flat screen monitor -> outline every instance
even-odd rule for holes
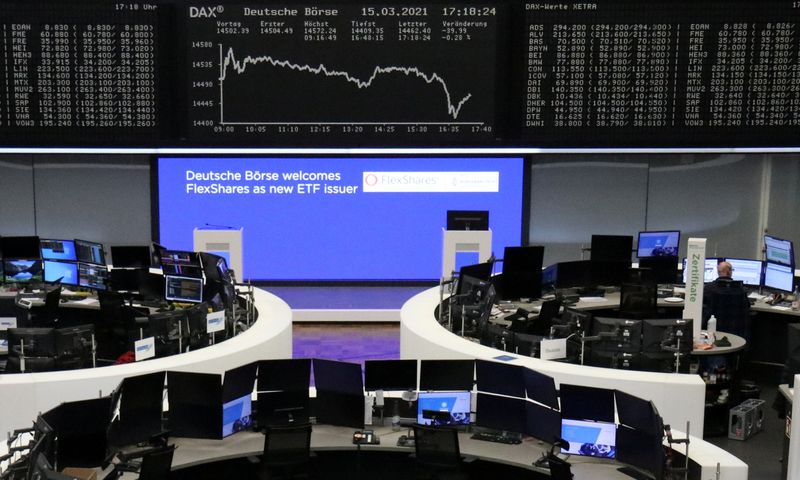
[[[17,356],[21,353],[26,357],[52,357],[56,354],[54,328],[9,328],[7,331],[9,354]]]
[[[639,232],[638,240],[637,255],[640,258],[660,256],[665,256],[678,257],[680,241],[680,231],[647,231],[643,232]]]
[[[106,266],[103,244],[99,243],[76,239],[75,244],[77,260],[80,262]]]
[[[220,375],[203,373],[168,371],[167,376],[169,411],[169,428],[174,436],[193,438],[219,439],[222,435],[221,428],[223,423],[222,388]]]
[[[361,365],[354,363],[336,361],[319,359],[313,359],[314,383],[317,391],[324,391],[348,395],[363,396],[364,392]]]
[[[566,419],[585,420],[614,423],[614,391],[609,389],[567,384],[562,383],[560,386],[561,407],[562,417]]]
[[[476,360],[476,381],[478,391],[506,395],[521,398],[525,398],[525,386],[523,378],[524,368],[519,366],[492,361]]]
[[[420,390],[427,391],[460,391],[462,390],[471,391],[473,387],[474,373],[474,360],[422,360],[420,363]]]
[[[258,364],[255,361],[226,371],[223,378],[223,402],[227,402],[246,395],[251,395],[254,391],[256,380]]]
[[[616,425],[612,422],[605,422],[585,421],[562,418],[561,437],[569,443],[569,449],[562,448],[561,453],[568,454],[612,459],[616,458]]]
[[[544,247],[540,246],[528,246],[526,247],[505,247],[502,265],[502,298],[512,300],[525,299],[535,299],[541,297],[542,270]]]
[[[112,265],[116,268],[149,268],[151,265],[151,251],[148,245],[140,246],[110,246]]]
[[[527,428],[526,421],[526,400],[480,393],[477,395],[476,410],[476,425],[495,430],[520,433],[524,433]]]
[[[624,235],[592,235],[591,242],[591,261],[621,261],[630,263],[633,243],[633,237]]]
[[[448,210],[446,220],[446,230],[475,230],[484,231],[489,229],[489,210]]]
[[[383,390],[395,391],[404,390],[416,390],[417,386],[417,360],[366,360],[364,364],[364,374],[365,388],[368,391]]]
[[[549,376],[536,371],[528,369],[524,369],[523,376],[527,397],[539,403],[555,409],[559,409],[558,396],[554,379]]]
[[[672,349],[679,349],[680,352],[689,353],[693,347],[692,319],[645,319],[642,325],[642,352],[649,353],[653,353],[668,352]]]
[[[107,290],[108,273],[108,269],[104,266],[85,263],[78,263],[78,276],[79,286],[86,288],[97,290]]]
[[[198,254],[192,251],[160,250],[160,262],[164,275],[174,275],[196,277],[202,277],[202,269]]]
[[[283,359],[281,360],[263,360],[259,362],[257,387],[258,391],[305,391],[307,397],[310,382],[311,366],[311,359]]]
[[[222,405],[222,437],[226,437],[234,433],[248,430],[252,425],[252,403],[251,396],[249,393],[240,397],[227,402]]]
[[[499,255],[505,245],[519,245],[523,238],[523,225],[530,202],[525,202],[525,184],[531,179],[525,157],[449,156],[340,156],[319,157],[229,157],[159,158],[157,167],[159,242],[174,249],[189,250],[193,248],[192,230],[209,222],[242,227],[242,241],[247,250],[238,279],[285,281],[420,281],[437,280],[441,277],[442,233],[448,210],[490,210],[493,251]],[[229,181],[224,188],[241,187],[246,190],[226,195],[203,195],[197,193],[221,183],[211,178],[218,173],[240,177],[240,181]],[[264,174],[274,175],[274,180],[245,180],[248,174]],[[250,248],[246,246],[262,245],[269,238],[269,248]],[[266,189],[265,195],[254,193],[261,188]]]
[[[655,280],[659,284],[675,284],[678,280],[678,257],[666,256],[659,256],[655,257],[642,257],[639,261],[639,268],[648,268],[652,270]]]
[[[526,414],[526,429],[525,433],[539,439],[552,444],[556,438],[560,438],[561,430],[561,415],[559,411],[531,402],[525,402]]]
[[[77,261],[75,242],[73,240],[40,239],[41,259],[46,260]]]
[[[154,436],[162,432],[163,400],[166,372],[161,372],[125,377],[112,395],[112,407],[118,415],[114,420],[109,431],[109,442],[114,445],[132,445],[147,441]]]
[[[615,393],[615,399],[617,408],[619,423],[635,429],[650,432],[654,434],[661,433],[656,431],[659,422],[657,421],[658,413],[651,401],[645,400],[618,390]]]
[[[782,239],[768,235],[764,235],[765,252],[766,260],[769,262],[781,264],[783,265],[794,266],[793,243],[789,240]]]
[[[759,286],[761,283],[763,266],[763,262],[759,260],[732,258],[726,258],[725,261],[729,262],[733,269],[732,276],[732,280],[737,281],[741,281],[744,285],[751,286]]]
[[[60,280],[60,283],[67,285],[78,285],[78,265],[74,262],[64,262],[48,260],[43,260],[44,274],[44,281],[53,283]]]
[[[185,277],[170,275],[165,275],[165,299],[169,301],[199,303],[203,301],[203,279],[194,277]]]
[[[588,260],[561,262],[549,267],[543,271],[542,283],[551,285],[557,289],[577,287],[583,287],[589,285],[593,282],[592,275],[592,262]]]
[[[705,258],[704,269],[704,275],[703,282],[706,283],[713,282],[718,277],[717,264],[724,260],[723,258],[713,257]],[[687,260],[685,257],[682,262],[682,280],[684,284],[687,283],[688,268],[687,267]]]
[[[207,282],[219,282],[226,283],[230,281],[229,271],[228,270],[227,261],[224,257],[206,252],[199,252],[198,255],[200,259]]]
[[[35,259],[16,259],[7,257],[3,259],[3,267],[5,283],[22,283],[41,282],[43,279],[43,270],[41,260]]]
[[[640,320],[603,317],[595,316],[592,329],[593,335],[601,337],[598,347],[606,351],[629,352],[638,352],[641,344],[642,324]]]
[[[793,267],[785,265],[769,262],[765,262],[764,275],[764,286],[770,289],[786,292],[793,292],[793,286],[794,272]]]
[[[258,393],[258,410],[257,408],[258,421],[260,425],[284,425],[307,422],[309,417],[309,394],[308,389],[302,390],[268,391]]]
[[[470,289],[466,288],[469,284],[469,278],[476,279],[484,282],[488,282],[492,276],[493,266],[493,262],[485,262],[461,267],[459,271],[458,281],[456,291],[457,295],[468,293]]]
[[[40,248],[40,240],[38,236],[25,236],[5,237],[0,237],[0,255],[4,258],[25,258],[36,259],[40,258],[41,253]]]
[[[93,324],[85,324],[69,327],[59,328],[55,330],[55,341],[56,355],[58,359],[59,368],[63,370],[72,369],[77,369],[91,366],[91,353],[93,348],[95,330]]]
[[[451,392],[421,392],[418,397],[418,404],[417,423],[425,425],[450,426],[465,425],[469,425],[470,421],[470,392],[464,391],[455,391]]]
[[[665,455],[662,440],[663,432],[652,433],[630,428],[620,425],[617,430],[617,461],[642,469],[650,473],[654,479],[659,480],[663,478],[665,463]]]

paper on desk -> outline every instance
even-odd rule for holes
[[[791,310],[791,307],[781,306],[772,306],[771,309],[782,311],[787,311]]]
[[[75,304],[84,305],[92,305],[99,304],[99,303],[98,299],[94,298],[87,298],[79,300],[73,301],[71,303]]]
[[[588,303],[604,303],[609,301],[604,297],[580,297],[579,301],[581,302]]]
[[[765,296],[763,295],[758,294],[758,292],[754,291],[748,295],[748,298],[758,300],[765,298]]]

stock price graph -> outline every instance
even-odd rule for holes
[[[246,140],[255,144],[380,144],[388,141],[457,143],[484,142],[494,138],[498,18],[502,13],[494,6],[451,7],[446,5],[376,6],[350,4],[338,6],[211,6],[186,8],[189,51],[188,87],[189,99],[188,138],[223,143]]]

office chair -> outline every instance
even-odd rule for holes
[[[98,294],[102,324],[102,330],[100,334],[104,341],[98,341],[98,356],[109,359],[115,359],[128,350],[128,338],[133,337],[138,338],[138,330],[147,326],[147,314],[125,304],[125,298],[121,293],[101,291]]]
[[[630,283],[626,282],[621,285],[620,298],[619,317],[624,318],[639,319],[655,317],[657,312],[657,285],[653,282]]]
[[[283,426],[268,426],[265,431],[261,478],[267,479],[279,477],[292,478],[298,475],[310,476],[310,444],[312,429],[311,423]]]
[[[18,305],[17,314],[18,325],[30,325],[34,327],[54,327],[58,319],[58,312],[62,288],[59,284],[57,287],[52,289],[46,293],[43,306],[29,310]],[[19,323],[21,319],[25,323]]]
[[[571,464],[551,453],[547,458],[550,471],[550,475],[553,480],[573,480],[573,475],[571,472]]]
[[[551,327],[555,318],[558,316],[561,306],[561,300],[550,300],[542,303],[538,318],[530,323],[530,328],[525,333],[542,336],[549,336]]]
[[[711,292],[706,311],[705,320],[713,314],[717,320],[717,330],[730,333],[749,339],[749,317],[750,305],[743,286],[741,282],[729,281],[731,282],[715,282],[716,288]]]
[[[415,424],[413,428],[415,441],[415,449],[418,477],[427,478],[468,478],[462,471],[463,461],[461,456],[458,438],[458,431],[452,428],[431,426]]]

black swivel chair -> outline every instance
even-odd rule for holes
[[[293,478],[299,475],[310,476],[310,444],[312,428],[310,423],[296,425],[280,426],[268,426],[265,431],[264,448],[263,452],[261,478],[268,479],[281,477],[286,478]]]
[[[17,304],[17,324],[20,326],[45,327],[55,327],[58,320],[58,313],[62,287],[59,285],[47,292],[44,299],[44,305],[30,310]]]
[[[572,480],[573,476],[571,472],[571,464],[564,460],[552,454],[548,455],[548,463],[550,471],[550,475],[553,480]]]
[[[620,318],[630,318],[635,319],[652,318],[656,316],[657,312],[657,283],[645,281],[644,282],[636,283],[625,282],[621,284],[619,314]]]
[[[750,306],[746,292],[741,282],[733,281],[722,282],[717,281],[706,300],[704,319],[705,321],[713,314],[717,320],[717,330],[737,335],[749,340],[749,318]]]
[[[418,477],[439,479],[440,478],[467,478],[463,471],[463,460],[461,456],[458,438],[458,431],[452,428],[431,426],[415,424],[413,427],[415,440],[415,449]]]

